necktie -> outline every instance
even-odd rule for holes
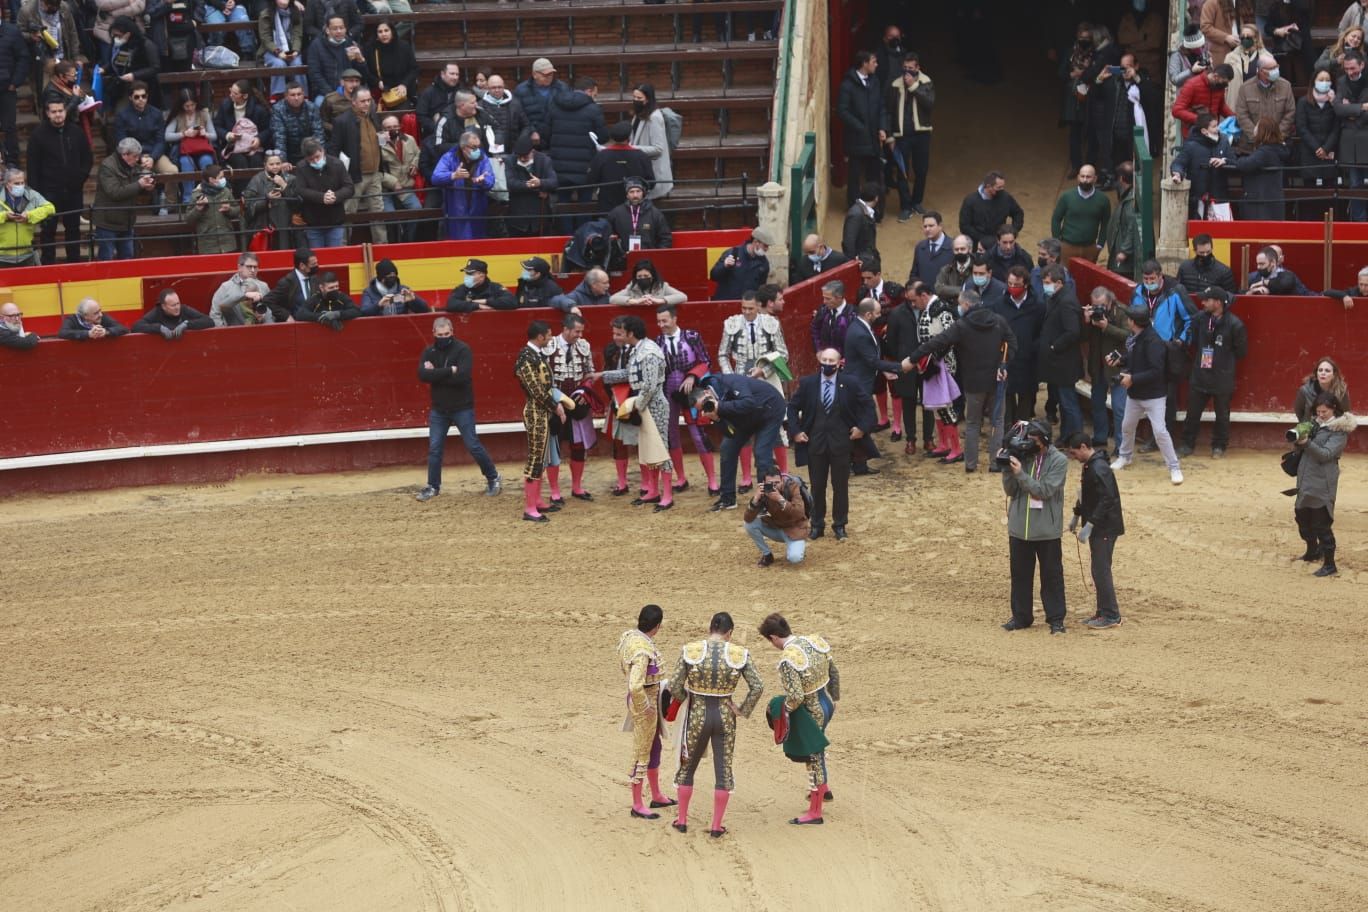
[[[671,362],[677,364],[679,359],[677,343],[677,336],[670,336]]]
[[[754,321],[749,324],[750,337],[750,341],[753,346],[756,342],[756,339]]]
[[[309,279],[306,277],[301,279],[301,287],[304,300],[308,301],[311,295]]]
[[[825,410],[830,412],[834,403],[834,382],[830,380],[823,381],[823,388],[822,397]]]

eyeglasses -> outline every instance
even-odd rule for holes
[[[15,312],[11,314],[0,314],[0,319],[5,319],[5,320],[21,318],[23,316],[22,312]]]
[[[140,100],[145,99],[148,97],[147,93],[134,93],[129,97],[133,100]]]

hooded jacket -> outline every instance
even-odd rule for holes
[[[585,184],[589,165],[597,152],[597,147],[589,134],[593,132],[601,143],[608,135],[601,107],[585,92],[575,90],[553,97],[546,113],[545,129],[540,135],[546,144],[562,190],[568,185]]]
[[[996,389],[998,368],[1011,362],[1019,347],[1016,338],[1003,316],[986,307],[976,306],[946,329],[921,344],[907,355],[915,362],[928,354],[941,359],[953,346],[956,357],[956,379],[963,393],[991,393]],[[1005,361],[1002,347],[1007,346]]]
[[[1347,443],[1349,433],[1357,427],[1355,415],[1346,412],[1324,424],[1318,424],[1309,437],[1298,467],[1296,508],[1308,508],[1325,507],[1333,518],[1339,475],[1339,461]]]
[[[1124,534],[1124,522],[1118,486],[1104,450],[1096,450],[1083,467],[1080,498],[1073,510],[1074,514],[1093,525],[1093,535],[1111,538]]]

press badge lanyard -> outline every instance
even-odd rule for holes
[[[629,207],[629,215],[631,219],[631,234],[629,237],[629,251],[641,250],[641,238],[638,232],[638,226],[640,218],[640,212],[641,206]]]

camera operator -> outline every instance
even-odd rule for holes
[[[1298,466],[1294,514],[1300,535],[1308,547],[1301,560],[1310,562],[1322,557],[1324,565],[1313,573],[1318,577],[1334,576],[1338,571],[1335,560],[1336,540],[1333,531],[1333,517],[1339,477],[1339,462],[1350,434],[1357,425],[1354,415],[1343,410],[1338,400],[1332,393],[1322,392],[1314,400],[1314,425],[1308,434],[1297,437],[1295,444],[1301,454]]]
[[[1033,588],[1036,562],[1040,564],[1040,596],[1051,634],[1064,634],[1066,610],[1061,541],[1063,530],[1063,494],[1067,473],[1067,457],[1051,445],[1049,425],[1041,420],[1015,423],[1004,449],[998,455],[1007,470],[1002,473],[1003,489],[1010,499],[1008,517],[1011,577],[1011,619],[1001,626],[1006,631],[1024,630],[1033,624]]]
[[[259,262],[257,254],[249,252],[240,255],[238,262],[238,272],[220,285],[211,299],[210,316],[216,326],[233,326],[275,322],[274,316],[264,300],[270,290],[266,283],[258,278]]]
[[[1095,615],[1083,623],[1091,629],[1105,629],[1121,624],[1111,569],[1116,538],[1124,533],[1124,522],[1118,486],[1109,465],[1105,451],[1093,448],[1084,432],[1078,431],[1065,441],[1067,456],[1083,464],[1080,497],[1074,507],[1074,518],[1070,524],[1070,531],[1076,531],[1079,541],[1087,541],[1090,553],[1091,573],[1096,593],[1097,607]]]
[[[789,564],[800,564],[804,558],[806,541],[809,533],[809,518],[801,482],[795,477],[772,470],[763,480],[758,492],[751,498],[743,515],[745,530],[762,554],[757,566],[768,567],[774,563],[774,556],[765,539],[784,543],[786,547],[786,558]]]
[[[1184,480],[1172,440],[1164,420],[1166,404],[1167,376],[1166,368],[1167,346],[1151,325],[1150,309],[1144,303],[1131,306],[1127,312],[1131,325],[1131,334],[1126,341],[1125,353],[1111,352],[1105,362],[1110,366],[1124,366],[1119,376],[1121,384],[1127,391],[1128,397],[1122,424],[1122,440],[1111,468],[1114,472],[1125,469],[1133,460],[1137,427],[1142,418],[1149,418],[1157,445],[1169,469],[1171,482],[1179,486]]]
[[[1093,425],[1092,444],[1095,449],[1105,449],[1108,443],[1109,427],[1118,446],[1121,439],[1121,430],[1128,395],[1119,378],[1119,362],[1115,367],[1107,363],[1106,355],[1124,348],[1128,334],[1125,318],[1125,311],[1109,288],[1099,286],[1092,291],[1084,325],[1084,339],[1087,344],[1087,370],[1091,385],[1091,398]],[[1111,400],[1110,422],[1107,409],[1108,392]]]

